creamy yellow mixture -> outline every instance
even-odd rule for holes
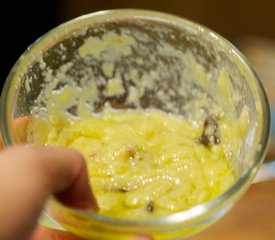
[[[30,139],[36,144],[65,146],[79,150],[85,157],[87,162],[91,186],[97,199],[101,214],[119,217],[128,217],[135,218],[164,215],[186,209],[209,200],[225,191],[234,181],[234,171],[225,154],[224,147],[220,142],[222,135],[218,132],[218,128],[223,128],[223,123],[220,127],[215,120],[210,118],[205,122],[204,126],[198,126],[179,117],[152,110],[142,112],[134,111],[106,112],[89,118],[72,121],[63,120],[53,124],[39,118],[33,119],[29,127]]]
[[[187,49],[179,48],[174,41],[176,37],[167,30],[143,25],[147,30],[143,32],[137,28],[129,29],[123,27],[118,31],[108,29],[98,36],[90,35],[79,48],[73,61],[66,62],[53,72],[50,68],[43,68],[44,88],[36,100],[28,130],[28,142],[37,145],[53,145],[69,147],[79,150],[86,157],[91,185],[97,200],[101,214],[114,217],[145,218],[165,215],[186,209],[214,198],[229,188],[238,176],[241,170],[239,161],[242,156],[242,149],[251,126],[250,117],[254,111],[246,106],[242,98],[240,81],[233,81],[235,74],[237,80],[239,72],[234,72],[227,64],[217,57],[217,68]],[[26,82],[26,91],[30,91],[28,83],[33,80],[29,78]],[[161,112],[159,108],[172,114]],[[152,36],[146,31],[155,32]]]

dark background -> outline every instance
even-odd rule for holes
[[[31,1],[1,1],[0,6],[1,29],[0,44],[1,48],[0,67],[0,81],[2,86],[11,68],[19,57],[27,48],[27,47],[43,34],[55,26],[58,22],[58,8],[56,2],[58,1],[50,0],[45,1],[38,1],[35,3]]]
[[[1,37],[0,78],[1,85],[3,84],[9,71],[20,55],[24,52],[27,47],[43,34],[59,24],[80,15],[104,9],[121,8],[135,8],[152,9],[166,12],[178,15],[200,23],[207,26],[225,37],[236,45],[242,38],[249,36],[259,36],[271,39],[275,39],[275,1],[269,0],[257,1],[255,0],[245,1],[199,0],[169,0],[167,1],[143,0],[48,0],[46,1],[12,1],[6,2],[2,0],[0,5],[1,13]]]

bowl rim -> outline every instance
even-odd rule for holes
[[[198,217],[205,215],[212,210],[218,209],[225,205],[229,200],[235,201],[248,187],[259,169],[265,155],[269,141],[270,131],[270,112],[268,100],[261,82],[259,78],[247,59],[237,48],[226,39],[217,33],[206,27],[200,24],[182,17],[162,12],[152,10],[134,9],[112,9],[99,11],[83,15],[63,23],[46,33],[31,45],[27,49],[19,58],[11,70],[4,85],[1,96],[0,106],[1,126],[3,140],[5,145],[9,146],[13,145],[13,140],[9,132],[9,120],[7,116],[7,109],[8,99],[12,97],[10,93],[10,89],[16,89],[16,83],[13,79],[20,79],[20,69],[24,69],[35,57],[39,55],[40,51],[50,46],[49,39],[58,36],[65,36],[64,33],[69,34],[69,31],[74,29],[79,25],[90,24],[96,22],[102,22],[109,18],[114,19],[132,17],[130,18],[154,19],[171,24],[182,25],[189,28],[198,33],[205,34],[233,55],[250,73],[257,88],[257,92],[259,95],[263,117],[262,131],[258,148],[255,154],[255,160],[251,166],[245,170],[238,180],[226,191],[219,196],[207,202],[190,208],[186,210],[171,214],[166,216],[149,219],[135,220],[105,216],[99,214],[95,212],[76,209],[71,208],[59,203],[62,207],[86,218],[109,224],[134,226],[153,225],[176,224],[184,222],[192,224],[192,221]]]

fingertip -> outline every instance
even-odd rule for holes
[[[79,163],[78,164],[78,170],[75,174],[74,180],[70,186],[64,191],[60,193],[55,194],[56,198],[62,203],[70,207],[81,209],[89,210],[98,211],[98,206],[96,200],[89,183],[88,171],[87,170],[86,163],[85,159],[82,154],[77,151],[73,149],[66,149],[66,151],[68,151],[72,154],[74,154],[73,158],[78,159]]]
[[[86,210],[89,210],[98,211],[98,206],[95,198],[91,188],[89,184],[89,181],[86,169],[86,167],[84,167],[79,173],[72,185],[69,188],[62,192],[55,195],[58,200],[63,204],[70,207]]]
[[[67,206],[76,208],[96,210],[98,209],[96,201],[89,184],[88,172],[86,166],[86,162],[82,154],[73,149],[54,147],[45,147],[23,146],[13,146],[15,147],[8,148],[4,150],[7,159],[13,159],[17,162],[13,164],[19,167],[19,165],[23,167],[22,171],[30,178],[35,175],[36,180],[34,184],[38,188],[41,195],[45,196],[49,194],[55,195],[58,200]],[[39,187],[43,185],[43,188]]]

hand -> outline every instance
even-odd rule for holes
[[[95,200],[88,185],[88,180],[85,162],[82,156],[77,152],[73,150],[50,147],[15,146],[1,151],[0,156],[0,227],[0,239],[11,240],[25,239],[38,240],[81,240],[80,238],[66,232],[47,229],[37,225],[38,218],[49,195],[54,194],[62,203],[72,206],[82,208],[91,207],[95,209],[97,208]],[[146,240],[151,238],[143,237],[138,237],[134,240]],[[26,121],[21,119],[23,126]],[[2,142],[0,137],[0,146],[2,146]],[[18,121],[17,125],[20,125],[20,121]]]

